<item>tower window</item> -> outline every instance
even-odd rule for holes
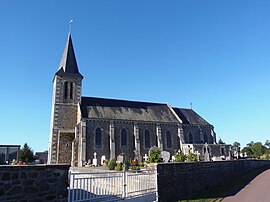
[[[68,97],[68,82],[65,82],[64,85],[64,98],[67,99]]]
[[[148,130],[145,130],[144,139],[145,139],[144,143],[145,141],[145,148],[150,148],[150,134]]]
[[[95,138],[95,147],[96,147],[100,148],[101,146],[102,139],[101,134],[101,129],[99,128],[96,129]]]
[[[70,99],[73,99],[73,84],[74,83],[70,82]]]
[[[122,129],[121,132],[121,147],[127,146],[127,134],[125,129]]]
[[[166,134],[166,138],[167,148],[172,148],[172,144],[171,135],[170,131],[167,131]]]

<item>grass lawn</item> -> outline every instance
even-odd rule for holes
[[[237,193],[239,191],[253,179],[258,175],[264,171],[270,168],[270,166],[266,166],[256,170],[254,170],[241,176],[230,181],[226,183],[221,186],[217,186],[214,188],[208,190],[193,197],[192,199],[188,200],[180,200],[178,201],[185,202],[216,202],[220,201],[227,196],[233,195]]]

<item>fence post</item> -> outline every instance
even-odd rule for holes
[[[156,201],[158,202],[159,201],[158,190],[158,173],[157,166],[155,172],[154,170],[155,174],[155,178],[156,188]]]
[[[127,179],[126,174],[127,176],[127,171],[124,170],[123,173],[123,192],[122,196],[124,200],[126,197],[126,193]]]
[[[70,202],[70,172],[69,170],[68,177],[68,202]]]

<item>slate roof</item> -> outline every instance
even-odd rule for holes
[[[191,109],[177,108],[173,108],[173,109],[180,119],[182,120],[183,124],[187,124],[204,125],[212,125],[210,124],[194,111]]]
[[[68,74],[72,75],[76,75],[83,78],[83,77],[79,72],[73,47],[71,35],[69,33],[68,37],[63,54],[60,62],[58,72],[57,70],[56,75],[62,76],[63,75],[68,75]]]
[[[82,97],[81,108],[82,118],[98,119],[121,120],[139,121],[154,122],[158,122],[162,123],[167,122],[174,123],[178,123],[178,121],[168,107],[167,104],[152,103],[120,100],[99,98],[89,97]]]
[[[175,116],[170,109],[167,104],[156,103],[142,102],[121,100],[101,98],[89,97],[82,97],[81,105],[80,105],[82,116],[83,118],[96,119],[121,120],[139,121],[167,123],[168,122],[175,123],[179,123]],[[176,108],[172,108],[177,115],[182,120],[183,124],[207,125],[211,125],[194,111],[191,109]]]

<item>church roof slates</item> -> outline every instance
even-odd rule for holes
[[[81,107],[82,113],[83,118],[107,119],[137,121],[162,122],[179,123],[175,117],[169,109],[166,104],[153,103],[141,102],[130,101],[109,99],[98,98],[88,97],[82,97]]]
[[[173,108],[173,109],[181,120],[183,121],[183,124],[187,124],[200,125],[212,125],[210,124],[194,111],[191,109],[177,108]]]

